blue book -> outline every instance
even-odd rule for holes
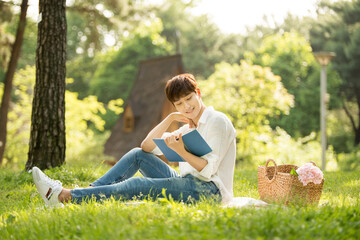
[[[186,150],[191,153],[199,157],[201,157],[211,152],[212,150],[210,147],[196,129],[195,129],[190,132],[183,135],[182,137],[185,147]],[[185,160],[179,155],[174,151],[166,145],[164,139],[152,139],[166,157],[168,161],[173,162],[184,162]]]

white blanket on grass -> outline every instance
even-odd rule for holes
[[[250,206],[257,207],[261,207],[269,205],[265,202],[264,201],[251,198],[245,197],[235,197],[229,202],[224,205],[224,207],[234,207],[238,208]]]

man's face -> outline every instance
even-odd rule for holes
[[[199,93],[198,93],[193,92],[181,98],[180,99],[174,102],[174,107],[175,105],[176,110],[186,117],[193,120],[197,118],[201,110],[201,98]]]

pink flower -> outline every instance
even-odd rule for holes
[[[298,177],[299,179],[303,184],[305,187],[308,183],[312,182],[315,184],[319,184],[321,183],[323,178],[323,174],[321,170],[316,166],[315,166],[311,163],[307,163],[305,164],[296,170],[299,176]]]

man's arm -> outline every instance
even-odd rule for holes
[[[153,129],[152,129],[143,141],[142,140],[141,146],[142,150],[146,152],[151,152],[156,146],[156,145],[153,140],[153,139],[157,138],[161,138],[164,133],[169,127],[173,121],[184,122],[188,123],[189,120],[182,115],[182,114],[175,112],[170,114],[161,122]]]
[[[208,161],[189,152],[185,150],[184,144],[183,142],[182,135],[181,133],[177,139],[175,136],[170,136],[168,137],[164,140],[168,147],[175,151],[178,154],[195,169],[200,172],[208,163]]]

